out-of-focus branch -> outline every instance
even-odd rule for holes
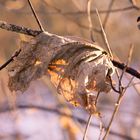
[[[87,121],[79,117],[71,115],[68,114],[60,111],[61,110],[56,109],[56,107],[54,108],[47,107],[43,106],[35,105],[17,105],[17,107],[16,105],[17,109],[22,109],[20,110],[24,109],[28,110],[26,109],[34,109],[46,112],[49,112],[54,113],[58,115],[63,115],[67,117],[69,117],[76,120],[82,124],[86,124],[87,122]],[[112,131],[110,131],[110,134],[117,137],[121,138],[125,140],[137,140],[139,139],[134,139],[131,137],[126,135],[120,134],[116,132]],[[0,106],[0,113],[6,113],[4,112],[14,111],[14,109],[7,105],[3,105],[5,106]],[[100,126],[96,124],[91,123],[90,125],[93,127],[99,128]]]
[[[12,24],[7,23],[3,21],[0,21],[0,28],[3,29],[10,31],[19,33],[31,36],[36,36],[38,35],[43,31],[33,30],[29,28],[19,26]],[[112,60],[113,65],[118,68],[122,70],[126,68],[126,72],[135,77],[139,79],[140,79],[140,72],[139,72],[136,70],[130,67],[125,67],[127,66],[123,63],[119,62],[115,60]]]
[[[133,5],[131,6],[126,7],[122,8],[118,8],[109,10],[99,10],[100,15],[101,14],[105,14],[109,12],[114,13],[121,12],[125,12],[131,10],[140,10],[139,8]],[[60,12],[64,15],[79,15],[88,14],[84,11],[80,11],[72,12],[71,11],[69,12],[65,12],[60,9],[59,12]],[[59,14],[57,11],[55,12],[49,12],[46,14]],[[96,11],[95,10],[91,10],[91,14],[96,14]]]
[[[47,6],[52,8],[54,10],[59,14],[63,16],[63,17],[77,25],[79,27],[84,29],[89,30],[89,27],[80,23],[81,22],[77,22],[68,16],[65,16],[68,14],[63,14],[62,10],[52,5],[45,1],[45,2]],[[100,33],[100,30],[96,29],[97,28],[93,28],[91,29],[98,33]]]
[[[110,15],[113,4],[115,1],[116,0],[111,0],[109,4],[108,11],[102,24],[103,24],[103,27],[105,30],[106,26],[106,25]]]

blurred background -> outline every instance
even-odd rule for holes
[[[57,94],[56,90],[50,82],[48,78],[44,76],[42,78],[32,82],[28,90],[24,93],[11,93],[8,88],[8,77],[7,70],[3,69],[0,73],[0,140],[51,140],[49,139],[57,140],[80,140],[82,139],[86,124],[89,114],[83,109],[74,107],[65,101],[65,100],[61,95]],[[98,19],[94,8],[98,8],[105,31],[110,45],[113,51],[115,58],[125,63],[127,60],[131,44],[135,45],[134,47],[130,66],[140,71],[139,52],[140,54],[140,38],[139,40],[140,32],[137,26],[138,26],[137,19],[140,14],[140,0],[104,0],[100,1],[96,0],[91,0],[91,12],[92,28],[94,40],[98,42],[104,49],[106,49],[103,37],[101,33]],[[88,0],[31,0],[37,13],[40,18],[42,24],[47,31],[62,36],[78,36],[87,40],[91,40],[89,28],[89,22],[87,12],[87,4]],[[126,92],[119,110],[118,113],[113,122],[108,140],[140,140],[140,88],[138,79],[134,78],[133,82]],[[29,7],[27,0],[0,0],[0,20],[17,25],[24,26],[33,29],[39,30],[38,26]],[[20,40],[29,40],[31,37],[0,29],[0,64],[3,64],[20,46]],[[113,91],[108,94],[103,93],[98,103],[98,107],[102,115],[102,123],[104,127],[107,127],[113,111],[118,95]],[[88,131],[88,140],[92,139],[97,140],[100,134],[100,119],[94,117]],[[124,85],[128,84],[132,76],[125,74],[122,81]],[[116,78],[114,76],[114,83]]]

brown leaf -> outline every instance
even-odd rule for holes
[[[95,114],[97,113],[96,104],[95,106],[96,97],[98,92],[109,92],[111,88],[108,78],[108,74],[112,76],[114,69],[112,63],[106,52],[102,49],[97,46],[97,45],[70,39],[54,35],[47,33],[42,33],[36,37],[29,42],[22,42],[21,52],[14,62],[11,63],[8,69],[9,73],[9,87],[11,91],[15,90],[19,90],[24,91],[28,88],[31,81],[41,77],[44,75],[48,74],[50,75],[50,79],[55,86],[58,92],[64,96],[66,100],[75,106],[81,106],[88,110],[90,113]]]

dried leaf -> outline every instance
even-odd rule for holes
[[[63,95],[67,101],[76,106],[81,106],[88,110],[91,114],[96,114],[98,113],[95,105],[97,93],[100,92],[109,92],[111,88],[108,78],[108,75],[112,75],[114,70],[113,64],[105,51],[97,46],[97,45],[84,42],[78,42],[78,41],[54,35],[47,33],[42,33],[36,37],[29,42],[22,42],[21,52],[14,62],[11,63],[8,69],[9,73],[9,87],[11,91],[15,90],[19,90],[24,91],[28,88],[31,81],[39,78],[44,75],[49,74],[52,82],[55,86],[59,93]]]
[[[58,44],[62,44],[61,42],[61,38],[58,37],[58,38],[54,36],[55,37],[51,36],[51,37],[44,33],[40,34],[40,35],[33,39],[29,42],[22,41],[21,44],[21,52],[18,56],[13,63],[10,64],[8,69],[10,78],[9,81],[9,87],[11,91],[15,90],[19,90],[24,91],[28,88],[29,84],[31,81],[41,77],[43,75],[47,73],[49,63],[55,54],[56,51],[56,54],[58,49],[58,52],[60,48],[56,48]],[[37,60],[38,61],[40,61],[40,64],[36,65]],[[59,42],[60,40],[60,43]]]

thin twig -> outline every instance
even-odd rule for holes
[[[104,128],[102,122],[100,120],[100,132],[98,140],[101,140],[102,132],[103,134]]]
[[[95,42],[93,35],[93,26],[91,18],[91,0],[88,0],[87,7],[87,12],[89,24],[89,27],[90,37],[93,42]]]
[[[103,27],[99,13],[97,7],[96,9],[96,13],[98,17],[100,25],[104,38],[106,46],[108,50],[109,54],[111,58],[112,60],[113,58],[113,56],[111,48],[107,39],[107,37]]]
[[[103,138],[103,140],[107,140],[106,139],[110,131],[111,125],[114,119],[114,118],[116,115],[118,111],[123,95],[123,92],[120,93],[122,94],[120,94],[118,99],[115,105],[115,108],[111,117],[108,127],[106,128],[106,132]]]
[[[96,9],[96,13],[98,17],[101,29],[103,37],[104,40],[108,51],[110,56],[110,59],[113,60],[113,54],[110,46],[105,32],[103,27],[101,19],[97,8]],[[119,81],[119,73],[117,69],[115,69],[115,72],[117,76],[117,77]]]
[[[138,88],[137,87],[138,84],[139,86],[140,82],[134,83],[133,80],[129,86],[130,88],[132,86],[136,92],[139,97],[140,97],[140,92]],[[128,77],[127,76],[127,78],[128,78]]]
[[[99,116],[100,122],[100,132],[98,140],[99,139],[100,140],[104,129],[103,124],[103,122],[101,116]],[[95,106],[96,106],[99,99],[99,96],[101,92],[99,91],[97,94],[95,102]]]
[[[29,5],[31,9],[36,20],[39,26],[39,27],[42,32],[45,31],[36,13],[32,4],[30,0],[28,0]]]
[[[91,122],[92,116],[94,114],[90,114],[88,119],[87,123],[84,134],[83,139],[84,140],[86,140],[88,130]],[[96,107],[97,103],[99,96],[101,92],[99,91],[97,94],[95,101],[95,105]]]
[[[128,59],[127,60],[126,65],[129,66],[131,61],[134,48],[134,45],[132,44],[131,43],[128,55]]]
[[[91,113],[88,119],[87,123],[84,134],[83,139],[84,140],[86,140],[88,130],[91,122],[92,116],[92,115]]]
[[[96,106],[99,98],[99,96],[101,92],[99,91],[97,94],[95,102],[95,106]]]
[[[13,56],[9,59],[2,65],[0,66],[0,70],[2,70],[4,68],[14,60],[14,58],[18,56],[21,51],[21,49],[19,49],[19,50],[15,52]]]
[[[126,89],[129,88],[130,85],[134,79],[134,77],[132,77],[126,87],[124,87],[124,90],[128,90]]]
[[[130,64],[131,58],[132,60],[132,55],[134,47],[135,46],[131,44],[130,49],[128,55],[128,57],[126,58],[128,58],[126,63],[126,67],[122,70],[122,75],[121,73],[119,81],[121,81],[126,70],[126,69]]]
[[[67,16],[64,14],[62,13],[64,12],[60,11],[62,10],[52,5],[45,1],[46,4],[57,12],[57,13],[61,15],[68,20],[75,24],[79,27],[84,29],[89,30],[89,27],[80,23],[81,22],[77,22],[73,19],[68,16]],[[96,31],[94,32],[100,33],[100,30],[96,29],[97,28],[92,28],[92,30]],[[86,11],[86,13],[87,13],[87,12]]]
[[[129,87],[133,86],[140,85],[140,82],[134,82],[136,83],[132,83]]]
[[[105,32],[103,27],[101,19],[99,14],[98,9],[96,9],[96,13],[98,17],[100,25],[102,32],[103,38],[105,42],[106,46],[110,56],[110,59],[113,60],[113,54],[110,46]],[[118,79],[119,81],[119,74],[117,69],[115,69],[115,72]]]
[[[114,87],[111,76],[109,75],[108,74],[109,82],[110,84],[112,89],[114,90],[112,91],[116,91],[115,92],[120,94],[120,92]]]
[[[128,84],[125,88],[122,87],[122,83],[121,83],[123,75],[124,75],[125,69],[124,69],[119,79],[119,91],[120,93],[117,101],[115,105],[115,109],[114,110],[111,118],[108,126],[106,130],[106,132],[103,138],[103,140],[107,140],[106,139],[110,131],[111,126],[114,119],[117,113],[119,108],[124,95],[127,89],[131,83],[134,78],[135,77],[132,77]],[[127,64],[126,66],[129,65],[132,57],[133,47],[133,45],[131,45],[128,55]]]
[[[140,92],[139,89],[135,86],[137,85],[132,85],[135,90],[140,97]]]
[[[134,46],[135,45],[131,44],[128,55],[128,58],[126,64],[128,67],[130,65],[131,61],[134,48]],[[124,89],[124,90],[128,90],[126,89],[129,88],[129,87],[132,82],[134,78],[135,77],[132,77],[127,85]]]
[[[105,17],[103,24],[103,27],[105,30],[107,22],[109,18],[111,11],[111,9],[115,0],[111,0],[110,5],[109,3],[108,11]]]

